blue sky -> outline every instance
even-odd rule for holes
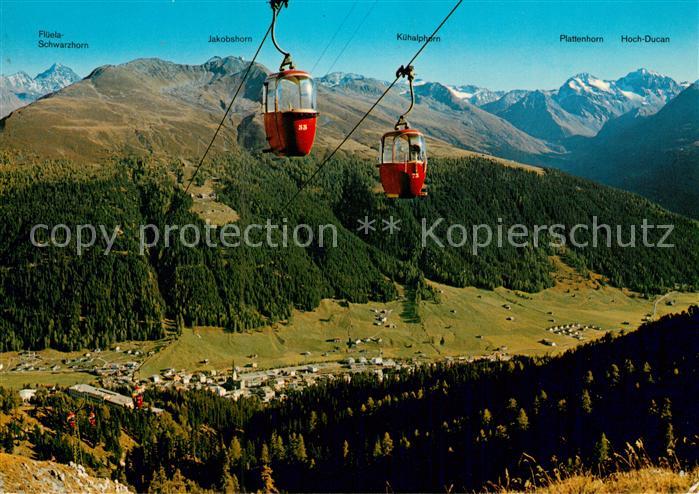
[[[441,43],[432,43],[416,62],[417,77],[454,84],[473,84],[494,89],[559,87],[570,75],[587,71],[601,78],[614,79],[643,66],[684,81],[699,79],[698,60],[699,1],[598,1],[584,2],[520,1],[465,1],[440,33]],[[122,63],[139,57],[157,57],[181,63],[199,64],[214,56],[238,55],[250,59],[272,16],[266,0],[191,1],[175,0],[125,1],[23,1],[0,0],[1,73],[8,74],[22,70],[34,75],[56,61],[69,66],[83,77],[99,65]],[[416,42],[396,41],[396,33],[429,34],[453,5],[452,1],[340,0],[290,0],[290,7],[282,12],[278,28],[279,44],[291,51],[298,67],[309,70],[316,64],[315,75],[324,75],[354,32],[358,33],[332,70],[355,72],[382,79],[391,79],[396,68],[407,61],[419,46]],[[63,32],[65,40],[90,43],[87,50],[54,50],[37,48],[39,29]],[[618,40],[622,34],[669,36],[672,42],[660,45],[624,45]],[[604,36],[605,43],[580,45],[559,43],[559,35],[568,34]],[[208,44],[209,34],[253,36],[252,44]],[[259,60],[270,68],[276,68],[280,58],[268,40]],[[319,61],[321,54],[335,34],[336,38]]]

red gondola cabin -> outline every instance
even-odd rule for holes
[[[381,142],[380,159],[379,169],[381,182],[386,196],[390,198],[413,198],[427,195],[423,189],[426,175],[427,162],[425,141],[421,131],[409,128],[389,132],[383,135]]]
[[[316,109],[316,89],[312,77],[305,71],[290,69],[269,76],[264,83],[264,120],[266,136],[270,146],[270,151],[281,156],[305,156],[309,154],[312,148],[316,132],[316,124],[318,113]]]

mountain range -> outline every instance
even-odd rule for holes
[[[500,117],[487,112],[465,99],[459,99],[445,86],[435,83],[425,83],[416,86],[417,104],[409,116],[410,124],[419,128],[431,138],[430,147],[432,153],[452,155],[464,150],[532,163],[541,162],[544,156],[554,155],[558,152],[557,148],[527,134]],[[331,74],[319,79],[319,98],[322,117],[320,122],[321,130],[339,139],[346,134],[387,87],[387,82],[353,74]],[[370,151],[371,156],[375,157],[379,138],[382,133],[392,129],[398,117],[409,105],[407,86],[401,85],[394,91],[390,92],[353,136],[354,141]]]
[[[528,90],[494,91],[474,86],[451,86],[446,84],[421,82],[416,85],[416,93],[438,95],[439,100],[448,105],[466,101],[503,118],[532,136],[551,141],[556,141],[574,135],[593,136],[599,132],[605,123],[630,111],[641,108],[644,113],[652,113],[658,110],[690,84],[678,83],[671,78],[646,69],[639,69],[616,80],[602,80],[588,73],[582,73],[570,78],[557,90]]]
[[[415,81],[415,93],[427,101],[441,104],[458,111],[463,111],[470,104],[502,118],[531,136],[553,142],[572,136],[595,136],[607,122],[634,110],[639,110],[641,114],[653,114],[690,84],[678,83],[671,78],[642,68],[616,80],[602,80],[588,73],[582,73],[570,78],[557,90],[526,90],[496,91],[471,85],[458,86],[426,81]],[[54,63],[50,68],[33,78],[24,72],[0,77],[0,96],[3,102],[1,118],[47,94],[55,92],[81,79],[69,67]],[[386,87],[387,83],[357,74],[334,72],[319,79],[321,85],[335,93],[339,90],[372,95]],[[215,71],[217,61],[223,61],[219,68],[223,70],[240,70],[239,63],[232,62],[234,57],[222,59],[216,57],[202,66]],[[125,71],[136,69],[142,62],[119,66]],[[201,86],[218,79],[212,72],[210,81],[199,80]],[[87,77],[99,76],[103,70],[97,70]],[[170,64],[152,59],[151,64]],[[263,72],[269,73],[264,67],[258,66]],[[172,67],[186,67],[171,63]],[[257,99],[257,95],[252,94],[251,100]],[[491,125],[498,121],[490,120]]]
[[[23,71],[7,76],[0,75],[0,118],[4,117],[17,109],[27,105],[44,95],[55,92],[82,79],[71,69],[63,65],[55,63],[45,71],[33,78]]]
[[[174,155],[193,159],[202,153],[248,63],[237,57],[214,58],[201,65],[182,65],[155,59],[141,59],[117,66],[106,66],[96,69],[84,79],[14,112],[0,122],[0,129],[4,146],[28,150],[42,156],[74,159],[79,161],[99,159],[118,153],[141,153],[155,156]],[[433,154],[458,155],[472,151],[527,162],[541,161],[543,157],[556,153],[556,149],[518,129],[508,122],[465,101],[450,107],[431,97],[425,97],[426,104],[418,105],[411,115],[411,122],[430,136],[430,147]],[[386,87],[386,82],[360,76],[344,75],[336,77],[319,78],[320,117],[317,143],[320,148],[337,144]],[[260,99],[263,82],[269,71],[261,65],[255,65],[227,121],[228,132],[221,133],[214,151],[229,150],[239,137],[247,147],[266,147],[260,113]],[[355,134],[346,149],[374,158],[381,133],[392,129],[397,117],[409,104],[407,96],[394,90]],[[43,140],[35,139],[37,129],[42,129]]]
[[[691,191],[676,206],[675,185],[668,178],[667,169],[695,170],[690,160],[699,142],[696,113],[690,97],[679,98],[673,112],[657,113],[682,92],[693,92],[689,85],[646,69],[639,69],[615,80],[603,80],[586,73],[571,77],[557,90],[494,91],[470,85],[450,85],[422,80],[415,83],[416,105],[409,122],[429,136],[428,144],[431,155],[458,155],[480,153],[525,163],[558,167],[574,173],[645,194],[672,209],[697,217],[698,213],[693,207],[698,193]],[[82,161],[101,159],[117,154],[142,154],[196,159],[205,148],[247,65],[240,57],[213,58],[201,65],[183,65],[156,59],[140,59],[120,65],[99,67],[81,81],[69,68],[56,64],[33,79],[22,73],[2,78],[3,109],[8,98],[19,104],[42,98],[0,120],[2,147],[26,150],[42,156]],[[388,86],[387,82],[356,74],[335,72],[317,79],[320,111],[317,149],[335,146]],[[260,112],[261,87],[270,70],[257,63],[250,75],[213,150],[220,153],[239,145],[254,149],[266,148]],[[399,82],[345,145],[346,150],[374,158],[381,133],[393,128],[396,118],[409,105],[407,85]],[[652,127],[670,117],[682,120],[665,124],[664,139],[643,137],[654,132]],[[42,131],[42,140],[35,139],[37,129]],[[652,187],[643,181],[655,176]],[[627,163],[632,155],[635,160],[633,167]],[[629,146],[639,152],[628,152]]]
[[[699,135],[699,85],[692,84],[656,113],[648,115],[637,109],[607,123],[596,136],[571,142],[569,146],[576,158],[565,163],[562,167],[566,171],[617,187],[638,192],[668,208],[695,218],[699,216]]]
[[[498,115],[504,118],[531,135],[548,140],[557,140],[576,135],[595,136],[607,122],[632,110],[642,108],[645,113],[654,113],[683,90],[689,84],[679,84],[669,77],[643,69],[639,69],[615,81],[604,81],[584,72],[569,79],[556,91],[532,91],[511,105],[494,111]]]

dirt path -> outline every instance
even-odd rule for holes
[[[659,303],[664,299],[669,296],[677,292],[673,291],[672,291],[663,295],[654,302],[653,309],[652,318],[655,319],[656,317],[658,303]]]

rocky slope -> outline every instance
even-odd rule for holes
[[[108,479],[98,478],[88,474],[83,466],[72,463],[68,465],[47,461],[37,461],[22,456],[0,453],[0,492],[14,492],[43,494],[50,493],[104,493],[125,494],[130,491],[124,484]]]

